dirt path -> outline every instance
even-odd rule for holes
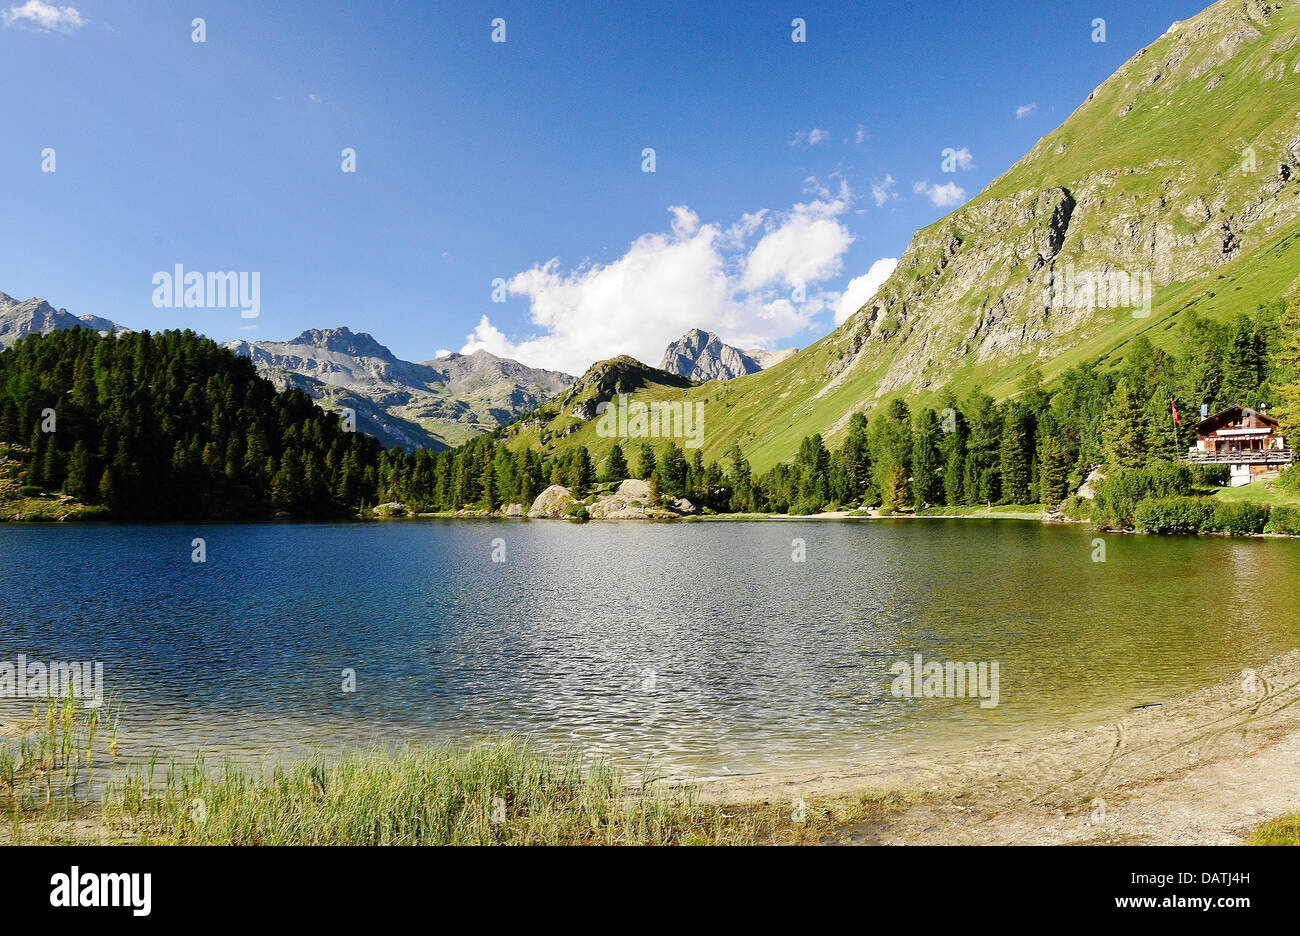
[[[1275,659],[1257,672],[1164,704],[1134,710],[1116,723],[1084,731],[1064,731],[1029,743],[993,745],[970,753],[943,757],[910,756],[889,767],[774,778],[712,781],[702,784],[706,798],[721,801],[821,799],[892,790],[906,794],[917,804],[869,828],[845,829],[841,840],[877,844],[1238,844],[1266,820],[1300,808],[1300,650]]]

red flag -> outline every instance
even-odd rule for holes
[[[1172,417],[1175,424],[1181,426],[1181,420],[1175,402],[1171,400]]]

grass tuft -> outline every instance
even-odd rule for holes
[[[1248,841],[1249,845],[1266,846],[1300,846],[1300,813],[1282,817],[1265,824],[1256,830]]]

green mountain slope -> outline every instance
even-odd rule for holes
[[[999,398],[1013,393],[1019,376],[1036,365],[1048,380],[1070,366],[1092,358],[1119,359],[1136,335],[1166,346],[1188,310],[1219,319],[1280,297],[1300,270],[1300,3],[1221,0],[1140,50],[1062,124],[970,202],[916,234],[895,271],[873,299],[832,334],[767,371],[684,390],[647,380],[635,399],[705,402],[705,458],[717,458],[738,443],[757,470],[793,457],[803,437],[818,432],[838,443],[851,414],[898,395],[923,406],[947,388],[961,395],[978,386]],[[554,447],[585,445],[599,458],[614,441],[597,437],[594,422],[554,410],[543,416]],[[1151,289],[1150,314],[1116,294],[1119,284]]]

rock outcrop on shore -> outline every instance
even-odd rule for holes
[[[674,519],[699,513],[699,508],[684,498],[678,498],[669,505],[653,502],[649,482],[638,479],[622,480],[611,492],[588,498],[588,502],[579,501],[569,488],[559,485],[551,485],[536,498],[527,512],[527,517],[543,519],[561,519],[569,516],[570,509],[576,505],[584,507],[588,518],[601,520]]]
[[[553,519],[563,518],[570,507],[578,502],[574,497],[569,488],[553,483],[539,494],[530,507],[527,515],[534,518]]]
[[[635,479],[628,479],[621,482],[612,494],[599,497],[588,509],[589,515],[594,519],[645,519],[651,517],[650,486],[646,481]]]

